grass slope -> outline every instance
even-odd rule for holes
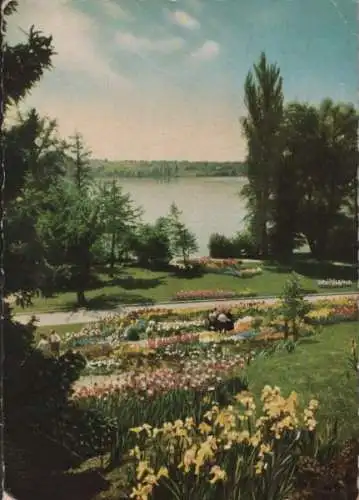
[[[357,378],[354,372],[348,365],[348,359],[350,352],[351,339],[358,338],[359,322],[352,322],[328,326],[324,328],[322,333],[315,337],[301,340],[299,345],[293,353],[277,353],[268,359],[262,359],[248,368],[249,389],[259,396],[264,385],[279,386],[286,397],[293,390],[297,392],[301,403],[306,403],[312,398],[318,399],[320,403],[319,419],[323,422],[338,418],[341,437],[346,438],[354,435],[359,438],[359,432],[357,390]]]

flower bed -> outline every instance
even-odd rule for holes
[[[113,358],[109,358],[107,359],[97,359],[88,361],[85,369],[82,374],[82,376],[99,375],[109,375],[121,369],[123,365],[122,360],[117,360]]]
[[[245,363],[244,358],[239,356],[220,361],[204,360],[198,365],[197,359],[194,363],[190,359],[181,366],[177,370],[166,368],[143,372],[135,371],[130,371],[119,376],[116,381],[112,380],[106,383],[99,385],[90,385],[82,386],[78,384],[73,394],[74,399],[106,397],[112,393],[115,393],[125,398],[135,395],[143,397],[154,397],[174,389],[204,389],[215,385],[224,377],[229,377],[234,369],[242,369]]]
[[[173,298],[173,300],[177,300],[184,301],[191,300],[222,299],[233,299],[243,297],[249,297],[254,296],[257,294],[249,290],[238,291],[222,290],[189,290],[187,291],[183,291],[177,292]]]
[[[252,267],[248,267],[242,268],[242,261],[238,259],[231,258],[225,259],[215,259],[208,257],[203,257],[196,259],[191,259],[188,264],[194,266],[199,266],[207,272],[225,274],[236,276],[240,278],[249,278],[260,274],[263,272],[262,268],[258,266]],[[179,260],[176,266],[183,265]]]
[[[343,321],[353,321],[358,320],[358,306],[356,302],[351,303],[353,304],[339,305],[331,307],[324,307],[311,311],[307,315],[307,322],[314,324],[331,324]]]
[[[188,320],[166,321],[160,321],[150,320],[147,327],[146,332],[149,336],[167,336],[171,334],[190,333],[197,331],[203,330],[204,326],[204,319],[195,319],[193,320]]]
[[[171,309],[151,308],[133,311],[123,314],[108,316],[93,324],[87,326],[77,333],[67,334],[65,338],[65,347],[78,350],[90,361],[113,356],[113,350],[126,343],[125,334],[131,329],[140,331],[138,338],[143,342],[135,342],[137,338],[129,338],[128,341],[133,341],[133,349],[155,348],[180,343],[211,341],[210,339],[215,338],[211,332],[206,332],[205,323],[209,308],[205,306],[201,308],[177,310]],[[344,297],[335,297],[311,303],[312,310],[307,314],[306,321],[307,325],[323,325],[346,321],[354,321],[358,319],[358,306],[355,299]],[[283,318],[280,313],[279,302],[268,304],[264,302],[254,302],[249,300],[231,310],[236,320],[233,335],[247,332],[252,330],[252,321],[254,317],[262,317],[268,326],[273,326],[278,332],[283,330]]]
[[[186,334],[169,337],[162,338],[160,337],[147,340],[147,346],[152,349],[156,349],[158,347],[166,346],[179,343],[183,343],[198,342],[199,340],[199,333],[186,333]]]
[[[287,399],[282,396],[279,389],[266,386],[262,392],[262,412],[258,412],[254,396],[246,392],[239,393],[236,398],[239,404],[220,408],[215,404],[204,414],[201,423],[192,417],[165,423],[159,429],[147,424],[132,429],[136,439],[135,445],[131,452],[133,460],[128,489],[128,498],[181,498],[172,494],[174,486],[181,492],[191,492],[188,498],[212,500],[223,500],[229,498],[239,498],[238,492],[246,492],[245,498],[271,498],[281,500],[289,498],[294,488],[294,472],[297,466],[298,457],[303,451],[304,445],[310,440],[316,447],[316,413],[319,406],[317,400],[311,400],[304,411],[300,411],[296,393],[292,392]]]
[[[353,283],[351,280],[341,280],[331,279],[327,279],[325,280],[321,280],[317,281],[317,284],[319,288],[345,288],[352,287]]]

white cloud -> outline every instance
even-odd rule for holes
[[[177,10],[172,12],[168,12],[168,16],[172,23],[191,30],[196,29],[200,27],[200,25],[199,21],[184,11]]]
[[[132,18],[128,12],[122,8],[116,0],[102,0],[101,2],[101,6],[104,10],[106,14],[110,17],[114,19],[121,19],[128,20],[132,19]]]
[[[93,18],[75,8],[71,0],[23,0],[19,6],[17,13],[10,18],[9,26],[12,35],[15,40],[17,26],[27,31],[32,24],[45,33],[52,35],[56,54],[53,58],[53,64],[55,68],[70,72],[81,72],[99,81],[106,81],[107,85],[122,85],[129,82],[112,69],[106,55],[95,42],[98,26]]]
[[[131,52],[139,53],[148,52],[154,52],[166,54],[180,50],[185,45],[185,41],[179,37],[174,37],[155,40],[137,36],[130,33],[126,33],[118,32],[115,36],[115,41],[123,48]]]
[[[219,53],[220,49],[220,45],[216,42],[211,40],[206,40],[203,45],[193,52],[191,53],[191,57],[198,60],[210,60],[216,57]]]

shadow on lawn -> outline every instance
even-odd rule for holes
[[[150,278],[146,279],[142,278],[136,278],[129,275],[127,276],[114,278],[106,282],[106,286],[118,286],[126,290],[138,290],[143,289],[141,290],[151,289],[159,286],[159,285],[163,284],[166,276],[155,278]]]
[[[93,470],[83,471],[74,474],[69,471],[76,471],[83,461],[81,457],[76,456],[56,442],[50,440],[41,435],[35,434],[29,429],[22,429],[15,428],[10,433],[7,429],[5,434],[6,456],[5,454],[6,476],[5,488],[18,500],[31,500],[35,499],[42,500],[91,500],[95,495],[108,488],[108,482],[97,472]]]
[[[101,294],[87,300],[87,309],[94,310],[99,310],[114,309],[122,305],[139,304],[154,304],[155,302],[153,299],[136,294],[117,294],[113,295]]]
[[[92,500],[95,496],[109,488],[109,482],[95,471],[88,471],[80,472],[75,474],[66,472],[49,474],[45,477],[41,477],[41,481],[35,477],[36,472],[33,471],[33,480],[16,488],[14,492],[16,500],[46,500]]]
[[[320,343],[320,341],[314,338],[306,338],[304,337],[299,339],[299,344],[302,345],[311,345]]]
[[[312,261],[298,260],[293,264],[293,268],[295,272],[304,276],[314,279],[318,280],[331,278],[332,279],[356,281],[356,272],[353,266],[335,265],[329,262],[318,262]]]
[[[356,281],[356,271],[353,265],[334,265],[333,263],[325,261],[321,262],[314,259],[310,259],[302,257],[297,257],[290,264],[286,263],[286,264],[270,261],[268,261],[264,264],[264,268],[269,271],[279,274],[291,273],[293,271],[301,275],[311,279],[318,280],[331,278],[332,279]]]

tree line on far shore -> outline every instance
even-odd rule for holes
[[[248,173],[246,163],[240,162],[181,161],[123,161],[91,160],[91,166],[93,171],[93,175],[98,178],[114,177],[115,178],[150,178],[170,181],[182,177],[227,177],[244,176]]]

